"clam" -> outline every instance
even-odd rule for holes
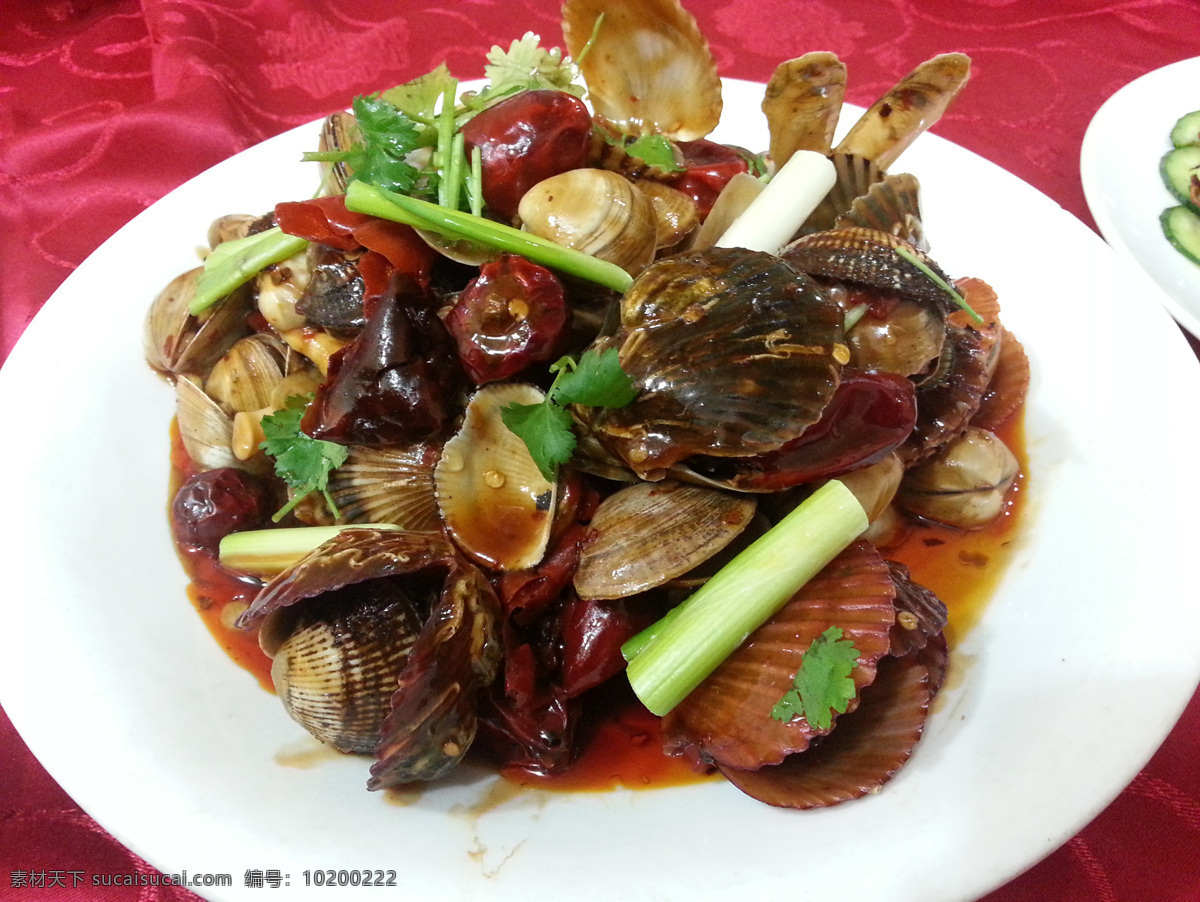
[[[962,529],[980,528],[996,519],[1005,509],[1009,492],[1019,474],[1019,462],[1005,443],[991,432],[972,426],[950,441],[932,457],[907,472],[896,495],[897,503],[905,510],[922,518]]]
[[[660,480],[671,466],[695,454],[719,457],[749,457],[779,448],[818,420],[837,387],[841,368],[847,357],[840,309],[803,276],[773,255],[736,248],[711,248],[705,251],[669,256],[649,266],[621,299],[621,324],[613,336],[600,339],[596,347],[617,346],[621,365],[640,392],[633,402],[622,408],[592,410],[590,427],[601,442],[644,479]]]
[[[562,6],[562,27],[565,42],[588,87],[588,97],[598,118],[612,123],[627,135],[660,134],[677,141],[701,139],[715,128],[722,112],[721,84],[712,54],[692,15],[676,0],[568,0]]]
[[[243,628],[259,627],[260,645],[276,658],[272,665],[277,689],[289,714],[316,736],[350,750],[372,752],[375,758],[367,788],[380,789],[401,783],[436,779],[459,763],[475,737],[479,693],[493,681],[500,666],[499,605],[493,590],[480,571],[465,561],[442,535],[362,528],[343,531],[267,583],[237,624]]]
[[[496,570],[520,570],[534,566],[542,559],[550,536],[557,495],[556,485],[543,477],[523,441],[503,424],[500,410],[509,404],[539,404],[545,396],[534,386],[517,383],[492,383],[478,390],[469,401],[460,430],[446,442],[433,473],[437,502],[445,527],[457,546],[471,559]]]
[[[249,234],[253,226],[260,221],[261,217],[249,214],[227,214],[216,219],[210,224],[207,234],[207,239],[211,248],[215,248],[219,243],[244,237]]]
[[[349,150],[360,138],[357,121],[353,113],[345,110],[339,110],[329,115],[322,124],[318,140],[318,149],[322,152],[336,152]],[[327,194],[337,194],[344,193],[351,179],[351,170],[345,162],[321,163],[325,176],[322,183]]]
[[[629,596],[664,584],[694,569],[731,543],[752,520],[756,506],[753,498],[665,480],[657,483],[637,483],[616,492],[601,502],[589,525],[596,536],[583,548],[574,580],[575,589],[582,598],[613,599]]]
[[[647,179],[633,183],[635,188],[647,196],[651,203],[656,230],[656,248],[660,250],[673,248],[693,232],[700,223],[699,209],[695,201],[681,191],[661,182]]]
[[[214,364],[204,384],[205,393],[234,413],[261,409],[269,405],[276,385],[282,381],[286,373],[287,349],[279,339],[268,333],[257,333],[239,340]]]
[[[654,207],[648,196],[619,174],[602,169],[575,169],[550,177],[536,184],[525,193],[518,206],[518,215],[525,230],[537,236],[611,262],[635,276],[653,260],[659,241]]]
[[[301,251],[286,260],[268,267],[261,272],[254,282],[257,290],[256,299],[258,309],[269,325],[281,333],[301,328],[306,324],[306,318],[295,309],[310,279],[308,251]]]
[[[181,376],[176,382],[176,419],[182,443],[189,456],[199,469],[206,470],[229,467],[258,469],[252,462],[239,459],[233,452],[233,418],[213,399],[206,394],[196,377]]]
[[[144,355],[150,366],[161,372],[176,375],[185,373],[204,374],[238,339],[252,333],[246,317],[252,310],[250,292],[244,288],[237,290],[199,316],[192,315],[188,310],[202,266],[178,275],[159,293],[148,310],[143,332]]]

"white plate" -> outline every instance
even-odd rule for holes
[[[901,162],[924,181],[927,228],[936,257],[952,275],[979,275],[1000,292],[1007,322],[1030,351],[1034,376],[1027,425],[1031,469],[1027,533],[985,617],[956,650],[954,675],[909,766],[880,794],[830,810],[802,813],[772,810],[720,783],[647,791],[503,794],[485,774],[462,773],[402,807],[364,789],[365,761],[310,753],[312,742],[251,679],[224,657],[189,606],[165,526],[171,390],[141,362],[140,325],[151,297],[188,265],[211,217],[231,211],[258,212],[312,192],[313,172],[293,161],[315,142],[315,127],[280,135],[204,173],[138,216],[77,269],[35,319],[0,373],[9,441],[0,444],[8,511],[20,521],[0,547],[5,585],[0,601],[0,700],[35,754],[77,802],[130,847],[166,873],[230,873],[232,888],[197,890],[216,899],[259,898],[264,890],[243,888],[246,869],[278,869],[296,893],[314,869],[395,869],[404,898],[517,900],[784,899],[832,897],[852,885],[856,897],[933,902],[976,898],[1051,852],[1101,810],[1141,768],[1173,725],[1200,677],[1200,611],[1193,594],[1198,483],[1184,478],[1200,440],[1200,419],[1179,416],[1174,398],[1200,393],[1198,363],[1145,280],[1119,262],[1098,237],[1050,200],[985,160],[933,136],[920,139]],[[756,110],[762,87],[733,81],[726,92],[729,115],[717,136],[749,146],[765,146]]]
[[[1139,265],[1163,291],[1165,305],[1178,322],[1191,333],[1200,338],[1200,267],[1179,253],[1165,238],[1158,218],[1164,209],[1180,203],[1165,186],[1158,170],[1161,159],[1171,149],[1170,130],[1182,115],[1200,108],[1200,99],[1195,88],[1200,75],[1200,56],[1161,67],[1125,85],[1104,103],[1090,122],[1081,148],[1081,177],[1087,202],[1102,234],[1112,247]]]

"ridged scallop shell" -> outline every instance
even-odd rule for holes
[[[303,607],[285,637],[275,637],[266,649],[273,659],[271,673],[275,689],[289,715],[318,739],[345,752],[370,753],[379,742],[381,727],[388,713],[397,678],[406,663],[422,623],[411,601],[397,590],[389,595],[346,601],[335,591]]]
[[[624,597],[659,586],[694,569],[731,543],[752,520],[756,506],[755,499],[665,480],[657,483],[640,483],[621,489],[600,503],[589,525],[596,536],[583,548],[574,580],[575,589],[582,598],[613,599]]]
[[[390,523],[412,531],[436,531],[442,527],[434,487],[433,470],[437,457],[437,450],[430,445],[419,444],[402,447],[384,447],[350,446],[347,460],[332,472],[329,481],[329,489],[343,521],[353,523]]]
[[[696,453],[729,458],[751,456],[779,448],[817,420],[838,385],[841,364],[848,358],[840,309],[811,283],[773,255],[737,248],[711,248],[706,251],[670,256],[647,268],[622,299],[621,326],[616,335],[599,343],[619,347],[619,360],[640,394],[625,408],[593,410],[591,426],[601,441],[644,479],[661,479],[672,465]]]
[[[804,810],[826,807],[877,792],[906,764],[920,738],[947,665],[948,655],[945,638],[939,637],[920,651],[898,658],[890,656],[880,662],[876,680],[864,694],[860,707],[852,714],[839,718],[838,728],[819,744],[800,754],[791,755],[780,764],[749,770],[720,766],[721,773],[742,792],[771,806]]]
[[[1001,326],[1000,346],[995,366],[979,407],[970,422],[983,428],[994,430],[1004,423],[1019,409],[1027,394],[1031,376],[1030,362],[1024,348],[1014,335]]]
[[[883,179],[871,185],[864,194],[853,199],[848,210],[834,221],[834,228],[860,227],[888,233],[923,251],[928,251],[929,247],[924,235],[919,198],[920,186],[915,176],[907,173],[887,174]]]
[[[151,367],[161,372],[176,375],[185,373],[202,375],[239,339],[252,332],[245,318],[251,310],[252,294],[245,288],[238,289],[197,317],[189,313],[188,306],[195,293],[196,282],[203,268],[198,267],[176,276],[157,296],[148,310],[143,331],[143,345],[145,358]]]
[[[761,108],[767,120],[770,137],[769,154],[776,168],[780,167],[798,150],[809,150],[828,155],[842,108],[846,83],[846,67],[834,54],[826,51],[816,51],[779,64],[768,82]]]
[[[944,310],[950,299],[946,291],[913,263],[903,257],[897,247],[909,252],[949,285],[950,279],[928,255],[899,238],[886,232],[856,227],[815,233],[799,238],[784,249],[781,257],[801,272],[826,279],[859,283],[929,303]]]
[[[515,383],[493,383],[483,387],[470,398],[460,431],[446,442],[433,474],[437,503],[447,530],[459,548],[472,560],[498,570],[521,570],[536,565],[544,555],[553,520],[558,488],[542,476],[523,441],[502,423],[501,409],[510,404],[537,404],[544,400],[543,392],[530,385]]]
[[[693,140],[704,137],[716,127],[722,111],[721,84],[711,51],[693,16],[675,0],[565,0],[562,9],[563,38],[571,55],[577,62],[588,88],[588,97],[597,116],[618,126],[624,133],[636,135],[660,133],[675,140]],[[595,25],[602,14],[604,18],[598,30]],[[583,50],[590,40],[591,44],[585,56]]]
[[[642,271],[653,259],[659,241],[654,207],[649,196],[618,173],[599,169],[574,169],[548,178],[536,184],[525,193],[518,206],[518,214],[524,229],[534,235],[613,263],[633,275]]]
[[[751,634],[744,643],[663,720],[663,728],[669,749],[680,751],[693,748],[706,760],[733,767],[752,768],[778,763],[790,754],[807,749],[814,736],[826,734],[830,729],[816,729],[800,715],[785,722],[772,717],[772,709],[794,685],[794,678],[811,643],[831,626],[838,626],[858,650],[858,663],[851,675],[858,691],[874,682],[877,662],[889,651],[889,631],[895,619],[894,604],[895,588],[886,563],[869,543],[858,541],[845,550],[793,596],[777,615]],[[848,703],[847,713],[857,707],[858,695]]]

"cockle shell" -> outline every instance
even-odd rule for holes
[[[588,88],[588,97],[597,116],[612,123],[629,135],[661,134],[678,141],[703,138],[716,127],[722,110],[721,85],[714,58],[694,19],[677,0],[565,0],[562,10],[563,37],[570,54],[577,62]]]
[[[611,599],[629,596],[664,584],[688,572],[727,546],[752,520],[756,506],[754,498],[666,480],[655,483],[636,483],[609,496],[601,503],[589,523],[596,536],[583,548],[574,580],[575,589],[582,598]]]
[[[370,753],[379,742],[381,725],[388,714],[398,675],[403,668],[422,625],[413,603],[399,590],[380,590],[362,597],[345,598],[346,590],[328,594],[302,608],[286,637],[270,636],[264,649],[272,658],[271,677],[278,695],[289,715],[318,739],[344,752]]]
[[[518,206],[518,215],[525,230],[537,236],[611,262],[635,276],[652,261],[658,244],[658,233],[654,207],[648,195],[634,187],[630,181],[615,172],[598,169],[576,169],[555,175],[536,184],[525,193]]]
[[[497,570],[519,570],[534,566],[542,559],[549,539],[557,495],[556,485],[542,476],[523,441],[503,424],[500,410],[510,404],[541,404],[544,394],[534,386],[518,383],[492,383],[478,390],[470,399],[460,431],[445,443],[434,473],[437,504],[448,532],[458,546],[470,559]]]

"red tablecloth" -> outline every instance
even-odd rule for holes
[[[484,51],[530,30],[558,42],[557,0],[354,0],[2,0],[0,21],[0,361],[5,358],[30,319],[68,273],[120,225],[180,183],[255,142],[347,104],[354,95],[408,80],[445,60],[459,77],[481,77]],[[1189,0],[788,0],[689,0],[725,75],[764,81],[779,60],[813,49],[832,49],[850,66],[849,101],[868,104],[911,65],[940,51],[961,50],[973,57],[973,81],[935,131],[999,164],[1040,189],[1090,226],[1077,168],[1081,140],[1093,112],[1121,85],[1159,66],[1200,53],[1200,4]],[[1200,701],[1194,701],[1155,757],[1112,805],[1063,847],[986,899],[1128,902],[1200,900]],[[182,888],[72,889],[74,874],[154,872],[81,811],[42,769],[0,712],[0,898],[191,900]],[[21,888],[15,875],[39,872],[48,888]],[[965,198],[983,218],[990,203],[964,186]]]

